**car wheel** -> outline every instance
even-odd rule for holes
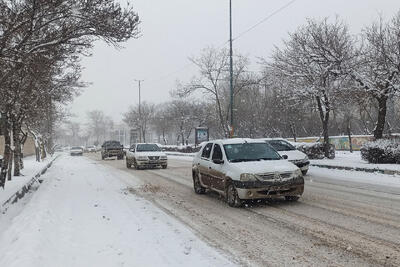
[[[308,170],[302,170],[303,177],[304,176],[307,174]]]
[[[102,157],[102,160],[106,159],[105,158],[103,154],[101,157]]]
[[[196,174],[198,173],[194,174],[193,178],[193,182],[194,190],[196,194],[204,194],[206,190],[206,188],[201,185],[198,174]]]
[[[298,200],[299,200],[299,196],[285,196],[285,200],[288,201],[294,202]]]
[[[165,169],[167,168],[167,165],[162,165],[162,168]]]
[[[138,170],[139,168],[135,159],[134,158],[133,166],[134,164],[134,169]]]
[[[131,168],[131,164],[127,161],[129,160],[126,160],[126,166],[129,170]]]
[[[226,190],[226,200],[229,206],[234,207],[241,207],[243,203],[243,202],[239,197],[236,189],[234,185],[233,184],[229,184]]]
[[[124,157],[122,156],[117,156],[117,160],[123,160]]]

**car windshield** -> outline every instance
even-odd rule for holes
[[[135,151],[139,152],[156,151],[161,151],[161,149],[155,144],[139,144],[138,146],[137,144],[137,150]]]
[[[268,140],[267,143],[272,146],[275,150],[280,151],[289,151],[296,150],[296,148],[288,142],[283,140]]]
[[[110,141],[108,142],[107,142],[103,145],[106,146],[113,146],[118,147],[116,146],[121,146],[121,144],[117,141]]]
[[[242,144],[230,144],[224,145],[225,153],[228,161],[233,162],[253,161],[266,160],[280,160],[281,158],[279,154],[270,146],[266,143],[244,143]]]
[[[70,149],[75,150],[81,150],[83,148],[79,147],[73,147]]]

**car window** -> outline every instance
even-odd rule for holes
[[[281,158],[279,154],[272,147],[266,143],[244,143],[242,144],[234,144],[224,145],[225,152],[227,159],[231,162],[256,161],[263,160],[280,160]]]
[[[214,147],[212,158],[212,160],[222,160],[223,158],[223,156],[221,148],[218,144],[215,144]]]
[[[282,140],[270,140],[266,142],[271,145],[275,150],[280,151],[289,151],[296,150],[296,148],[292,145],[286,141]]]
[[[148,152],[157,151],[161,151],[161,149],[155,144],[138,144],[136,150],[138,152]]]
[[[207,160],[210,156],[213,143],[208,143],[203,149],[201,157],[203,158],[207,158]]]

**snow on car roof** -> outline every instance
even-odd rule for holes
[[[229,144],[235,144],[252,143],[261,143],[262,141],[262,140],[247,138],[234,138],[230,139],[223,139],[211,141],[209,142],[218,142],[224,144],[222,145]]]
[[[278,137],[274,138],[260,138],[256,140],[268,141],[277,140],[281,140],[288,141],[286,139]]]

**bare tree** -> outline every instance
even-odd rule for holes
[[[155,115],[155,105],[151,103],[143,102],[142,101],[140,108],[140,113],[139,110],[139,105],[133,106],[131,106],[127,112],[123,114],[123,120],[129,127],[134,128],[139,128],[143,141],[146,142],[146,139],[147,131]]]
[[[354,43],[345,24],[337,19],[332,23],[329,23],[327,19],[321,21],[309,20],[305,26],[299,28],[295,33],[291,34],[288,42],[286,40],[284,50],[276,48],[272,58],[272,63],[268,64],[272,68],[288,81],[292,86],[293,95],[297,97],[299,101],[306,98],[312,98],[315,102],[317,106],[322,126],[325,148],[325,156],[329,156],[329,122],[331,113],[334,107],[334,99],[338,90],[343,90],[344,70],[349,67],[354,57]]]
[[[382,138],[386,122],[387,108],[388,100],[393,97],[395,93],[399,92],[400,88],[400,10],[391,21],[385,22],[381,17],[379,21],[364,29],[362,36],[364,41],[361,52],[359,68],[352,72],[352,78],[356,81],[360,88],[370,95],[377,103],[377,117],[374,131],[373,132],[376,139]]]

